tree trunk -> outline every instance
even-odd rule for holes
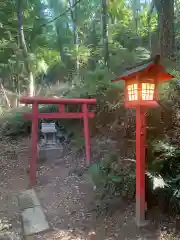
[[[89,38],[90,40],[91,51],[92,51],[91,55],[88,62],[89,68],[89,69],[93,71],[94,69],[95,71],[96,65],[96,58],[95,54],[97,45],[97,41],[96,26],[96,19],[94,19],[92,25],[92,30]]]
[[[77,4],[74,8],[74,11],[72,6],[75,4],[74,0],[68,0],[68,5],[69,3],[71,17],[73,25],[73,31],[74,43],[76,51],[76,70],[78,73],[79,69],[79,59],[78,54],[79,44],[78,37],[77,22]]]
[[[23,7],[22,9],[23,0],[18,0],[17,3],[17,9],[18,27],[18,32],[19,36],[20,46],[23,52],[24,58],[24,60],[26,68],[28,74],[29,84],[29,94],[30,96],[34,96],[35,92],[34,83],[34,77],[30,67],[30,64],[28,58],[28,51],[25,38],[24,36],[23,21]]]
[[[0,82],[0,86],[2,91],[7,104],[9,108],[11,108],[11,104],[8,97],[6,93],[6,91],[2,83],[3,82]]]
[[[58,43],[60,55],[61,60],[64,64],[66,67],[66,59],[63,47],[63,45],[60,32],[60,25],[58,20],[57,20],[55,25],[56,29],[57,36],[58,40]]]
[[[20,104],[19,100],[20,96],[20,87],[19,76],[17,73],[16,80],[16,91],[17,95],[16,100],[16,106],[18,109],[19,106],[19,102]]]
[[[155,3],[154,0],[151,1],[153,2],[151,2],[149,10],[147,14],[147,18],[148,30],[148,35],[149,49],[152,50],[152,40],[151,25],[151,20],[153,12],[155,7]]]
[[[140,0],[133,0],[132,3],[133,16],[135,31],[136,29],[136,33],[137,37],[139,34],[139,30],[138,32],[140,25],[140,16],[139,18],[140,7],[141,3],[140,5]]]
[[[159,39],[160,53],[162,57],[167,58],[172,58],[174,54],[175,41],[174,22],[174,0],[155,0],[155,4],[158,14],[159,23],[158,21],[159,29]]]
[[[108,40],[108,21],[107,6],[107,0],[102,0],[102,30],[103,42],[104,58],[104,63],[107,67],[108,65],[109,55]]]

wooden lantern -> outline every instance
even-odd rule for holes
[[[158,99],[158,84],[164,81],[166,81],[172,79],[173,77],[172,75],[165,71],[164,67],[161,64],[159,55],[156,56],[156,57],[149,60],[145,61],[140,64],[139,65],[127,70],[124,74],[119,77],[119,79],[113,81],[125,80],[125,107],[130,108],[135,108],[139,106],[150,107],[148,108],[158,107],[159,105],[157,101]]]
[[[160,58],[161,57],[157,56],[149,60],[145,61],[139,65],[127,70],[126,72],[117,79],[112,81],[115,82],[122,80],[126,81],[125,82],[125,106],[128,108],[136,108],[136,220],[137,226],[144,226],[148,223],[145,218],[146,205],[145,192],[145,180],[146,158],[146,136],[147,134],[146,115],[148,108],[158,107],[158,83],[169,80],[173,78],[173,76],[167,72],[166,72],[160,62]]]

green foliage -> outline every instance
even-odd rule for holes
[[[96,97],[103,92],[110,88],[111,84],[112,83],[108,80],[114,77],[109,73],[107,69],[103,70],[104,69],[97,69],[95,72],[91,71],[86,72],[86,75],[81,75],[82,81],[79,81],[80,76],[74,75],[74,83],[78,83],[73,86],[69,86],[64,90],[55,90],[54,95],[69,98],[81,98]],[[4,115],[0,117],[0,121],[1,129],[2,134],[6,136],[11,136],[16,137],[14,136],[29,135],[31,128],[31,121],[24,119],[24,113],[31,112],[31,108],[25,107],[17,109],[11,109],[8,111],[4,112]],[[58,112],[58,105],[42,105],[39,109],[40,113],[51,112]],[[65,124],[68,121],[60,120],[61,124]],[[78,106],[76,110],[74,111],[78,110]],[[46,119],[42,121],[47,121]]]
[[[73,9],[76,24],[78,39],[78,47],[74,45],[72,24],[74,24],[69,10],[59,17],[58,16],[66,10],[68,6],[68,1],[40,1],[28,0],[23,2],[23,23],[25,39],[29,54],[28,59],[30,63],[31,69],[36,80],[37,85],[50,83],[54,84],[54,78],[49,78],[43,79],[43,75],[53,71],[54,66],[59,66],[62,70],[55,76],[56,82],[60,79],[65,79],[72,80],[73,77],[71,73],[74,71],[76,58],[79,61],[80,71],[89,70],[90,68],[97,69],[103,66],[103,53],[101,25],[101,2],[92,0],[85,3],[81,2]],[[6,87],[16,92],[23,92],[29,88],[27,70],[25,66],[26,61],[19,46],[19,41],[17,34],[17,2],[6,0],[0,7],[1,38],[0,47],[0,69],[1,77],[6,80]],[[126,1],[123,0],[110,2],[108,6],[108,12],[112,21],[108,21],[109,27],[108,33],[110,62],[110,72],[119,74],[118,68],[122,65],[122,69],[134,62],[134,55],[130,52],[136,45],[136,35],[133,23],[132,14],[134,11],[133,5],[129,4]],[[140,17],[142,20],[142,26],[146,25],[146,15],[144,6]],[[12,84],[13,78],[17,79],[16,84]],[[145,30],[140,36],[148,35]],[[65,72],[62,67],[63,66],[66,70]]]
[[[31,113],[31,108],[27,107],[22,107],[21,109],[17,109],[11,110],[7,112],[4,112],[0,119],[1,133],[3,136],[7,136],[15,138],[22,136],[26,136],[30,134],[31,132],[31,120],[25,119],[24,116],[25,113]],[[58,110],[58,106],[56,105],[43,105],[39,110],[39,112],[44,113],[57,112]],[[39,122],[40,124],[43,120],[43,122],[51,122],[52,120],[41,119]],[[65,121],[61,120],[61,124],[65,124]]]
[[[29,110],[26,106],[25,108],[22,108],[21,111],[16,109],[6,112],[5,112],[3,116],[1,116],[0,120],[1,132],[2,136],[9,136],[14,137],[25,136],[30,132],[31,126],[31,121],[29,120],[25,120],[23,115],[27,112],[30,112],[30,108]]]
[[[153,156],[157,156],[151,160],[150,170],[151,169],[154,171],[152,172],[156,172],[166,179],[171,178],[176,178],[180,173],[180,167],[179,163],[180,153],[179,147],[176,145],[172,145],[172,143],[166,140],[167,141],[159,141],[158,143],[156,142],[153,146],[152,152]]]
[[[134,168],[130,168],[124,169],[124,166],[120,165],[121,161],[118,159],[118,155],[114,154],[107,156],[103,159],[102,160],[95,163],[92,163],[89,168],[89,173],[96,188],[96,190],[101,199],[102,199],[108,196],[118,196],[125,197],[131,199],[134,197],[135,191],[135,175]]]

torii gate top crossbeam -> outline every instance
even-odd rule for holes
[[[20,102],[26,104],[35,104],[33,103],[42,104],[96,104],[96,99],[85,99],[79,98],[75,99],[63,98],[54,98],[38,97],[21,97],[21,98]]]

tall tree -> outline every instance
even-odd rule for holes
[[[29,95],[32,96],[35,94],[34,79],[33,72],[32,72],[29,59],[28,50],[24,34],[23,21],[23,0],[18,0],[17,3],[17,12],[18,24],[18,28],[19,38],[20,46],[22,49],[24,57],[24,60],[26,68],[28,74],[29,82]]]
[[[175,41],[174,24],[174,0],[155,0],[155,5],[158,13],[159,27],[159,35],[160,47],[161,55],[164,57],[170,58],[173,56],[174,52]]]
[[[68,6],[66,1],[64,2],[56,0],[49,0],[48,3],[51,10],[52,8],[52,20],[55,18],[55,21],[52,21],[52,22],[51,27],[52,25],[52,30],[56,30],[53,32],[55,32],[54,39],[55,37],[57,47],[59,51],[61,60],[65,67],[68,68],[70,64],[69,54],[66,53],[69,51],[69,47],[71,43],[71,39],[70,41],[71,35],[70,22],[68,17],[67,14],[65,14],[60,17],[59,16],[60,14],[66,10]]]
[[[132,3],[133,17],[135,24],[136,33],[138,36],[138,31],[140,23],[140,19],[139,14],[141,5],[140,7],[140,0],[133,0]]]
[[[103,44],[104,58],[104,62],[107,67],[108,65],[109,56],[108,39],[108,9],[107,0],[102,0],[102,28]]]
[[[79,62],[78,53],[79,45],[78,36],[77,19],[77,11],[78,13],[77,5],[76,1],[72,0],[68,0],[68,4],[70,9],[70,14],[72,22],[73,30],[73,35],[74,43],[76,54],[76,62],[75,66],[77,73],[79,70]]]
[[[159,37],[159,48],[161,56],[166,57],[164,58],[169,58],[173,57],[175,48],[175,40],[174,21],[174,0],[152,0],[149,12],[148,19],[148,23],[150,23],[151,16],[154,8],[155,7],[157,11],[158,15],[158,19]]]

